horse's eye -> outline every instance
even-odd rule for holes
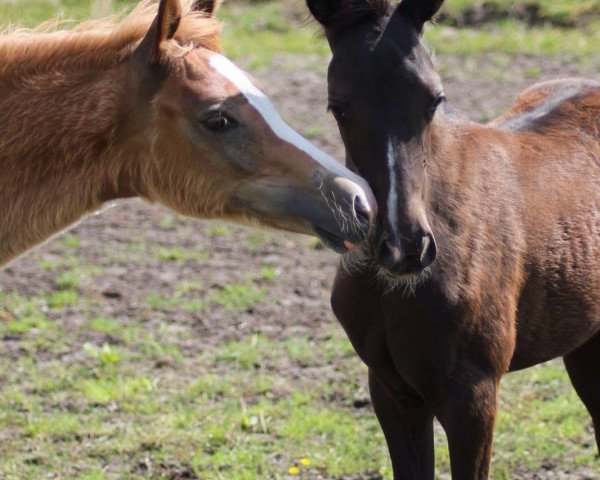
[[[237,122],[226,115],[222,112],[218,112],[217,114],[213,116],[202,121],[203,125],[209,130],[213,132],[223,132],[228,130],[237,126]]]
[[[345,117],[345,113],[339,106],[331,104],[329,104],[327,110],[332,113],[335,118],[338,122],[343,120]]]
[[[431,113],[433,114],[446,99],[446,97],[444,93],[440,93],[436,98],[433,103],[430,109]]]

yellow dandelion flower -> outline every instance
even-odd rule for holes
[[[302,458],[299,460],[300,464],[301,464],[306,467],[307,465],[308,467],[311,463],[310,459],[306,458]]]
[[[291,466],[288,471],[290,475],[298,475],[300,471],[298,467],[294,466]]]

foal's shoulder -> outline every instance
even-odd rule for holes
[[[577,78],[569,78],[539,83],[524,91],[517,99],[515,103],[508,112],[491,122],[490,126],[509,131],[519,131],[536,130],[545,126],[553,126],[559,121],[571,124],[577,124],[579,120],[579,115],[586,116],[590,109],[600,111],[600,82]]]

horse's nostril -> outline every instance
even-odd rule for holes
[[[430,266],[434,261],[436,257],[436,245],[433,236],[429,232],[412,241],[405,241],[403,245],[385,239],[381,239],[378,245],[376,255],[378,263],[385,268],[395,274],[400,275],[406,275],[415,274]]]
[[[402,259],[402,253],[400,250],[400,248],[394,245],[390,242],[386,240],[381,240],[378,245],[377,250],[377,259],[380,264],[381,265],[391,270],[397,268]]]
[[[423,260],[426,255],[430,245],[431,241],[430,236],[428,235],[424,235],[422,239],[420,252],[421,250],[420,260],[423,264]]]
[[[357,195],[354,199],[353,207],[355,215],[359,222],[367,225],[371,223],[372,219],[372,211],[369,206],[365,204],[361,197]]]
[[[437,250],[435,241],[432,235],[428,233],[422,237],[422,244],[421,248],[420,261],[422,268],[426,268],[433,263],[435,259],[437,254]]]

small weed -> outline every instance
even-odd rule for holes
[[[222,289],[211,296],[210,301],[228,310],[247,311],[251,310],[267,295],[265,290],[257,287],[251,283],[226,284]]]
[[[58,290],[64,291],[69,290],[77,290],[79,287],[81,275],[80,270],[73,270],[62,273],[56,278],[56,282]]]
[[[65,234],[56,242],[56,246],[62,250],[74,249],[80,247],[81,241],[79,237],[73,234]]]
[[[165,215],[160,221],[159,224],[160,228],[165,229],[163,230],[168,230],[172,229],[175,223],[175,218],[173,215],[167,214],[169,215]]]
[[[211,257],[205,252],[199,252],[187,250],[179,247],[167,248],[159,248],[156,254],[156,258],[161,261],[174,261],[183,262],[189,260],[206,260]]]
[[[0,332],[4,332],[5,334],[20,335],[24,334],[33,329],[46,329],[51,325],[44,315],[40,314],[25,316],[20,318],[16,318],[4,324],[0,324]]]
[[[173,294],[177,297],[182,297],[190,293],[195,292],[199,292],[203,290],[203,285],[201,281],[197,280],[187,280],[178,284],[175,290],[175,294]]]
[[[538,67],[530,67],[525,71],[525,75],[531,78],[537,78],[541,77],[542,73],[541,69]]]
[[[99,348],[90,343],[85,343],[83,346],[84,350],[92,357],[99,361],[102,366],[106,366],[118,364],[122,359],[122,355],[118,348],[115,347],[108,343],[104,343],[101,348]]]
[[[143,377],[131,377],[127,378],[118,376],[116,377],[86,380],[80,383],[80,387],[86,399],[94,404],[104,405],[113,402],[138,402],[147,395],[156,390],[157,386],[151,379]]]
[[[62,290],[64,291],[59,291],[48,296],[48,306],[53,309],[59,310],[67,306],[73,306],[77,304],[79,300],[79,296],[77,291],[71,290]]]
[[[266,233],[262,231],[256,230],[251,230],[246,236],[245,240],[247,249],[252,252],[258,252],[264,247],[268,240]]]
[[[322,135],[324,131],[324,127],[314,125],[309,127],[303,132],[305,137],[309,138],[310,139],[314,139]]]
[[[97,317],[91,322],[90,327],[93,330],[101,332],[113,336],[117,336],[122,329],[121,323],[116,320],[110,318],[104,317]]]
[[[144,303],[148,305],[152,310],[157,311],[164,310],[175,306],[179,303],[179,299],[162,295],[157,293],[150,293],[146,298]]]
[[[41,268],[46,271],[50,271],[55,269],[56,268],[60,265],[60,260],[57,258],[42,258],[38,263]]]
[[[266,338],[260,335],[251,335],[239,341],[228,342],[218,353],[215,360],[236,363],[241,369],[251,369],[259,367],[261,363],[269,359],[272,355],[274,351],[274,346],[272,342]]]
[[[179,306],[183,309],[191,313],[199,313],[205,308],[206,304],[202,299],[192,299],[181,302]]]
[[[227,225],[218,223],[217,224],[213,224],[209,227],[208,232],[212,237],[227,237],[231,236],[231,232]]]
[[[259,279],[270,283],[276,280],[276,278],[280,276],[281,271],[275,267],[267,265],[263,265],[260,270],[260,274]]]

